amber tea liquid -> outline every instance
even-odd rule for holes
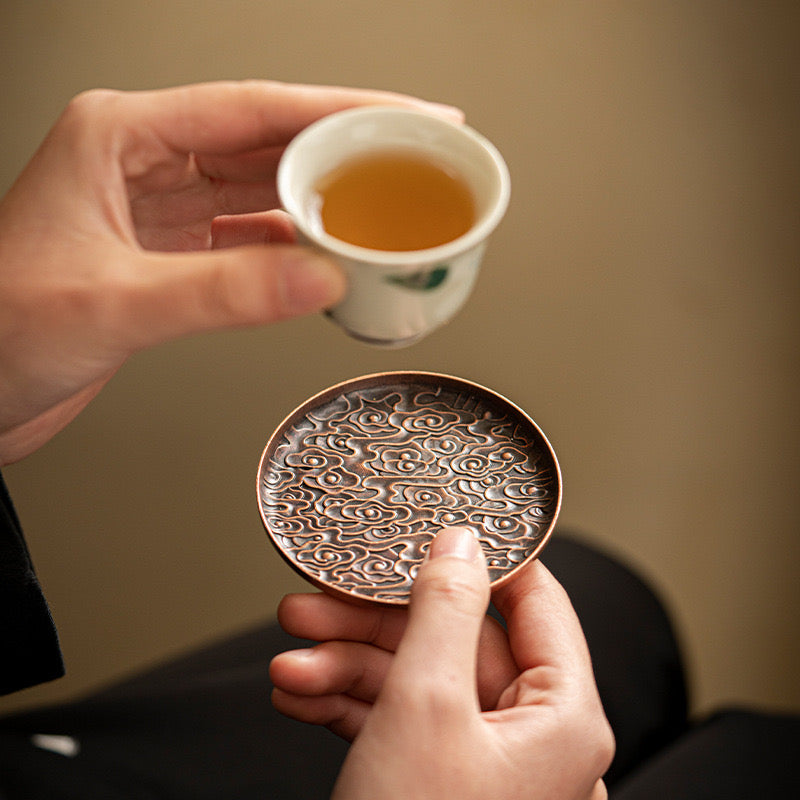
[[[467,232],[475,222],[475,204],[470,190],[464,181],[451,170],[415,153],[409,152],[388,151],[366,154],[345,162],[322,179],[316,188],[321,224],[327,233],[341,240],[366,248],[389,251],[410,251],[430,248],[452,241]]]

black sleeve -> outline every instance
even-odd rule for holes
[[[38,582],[20,524],[1,474],[0,475],[0,695],[6,694],[60,677],[65,673],[56,630],[49,609]]]

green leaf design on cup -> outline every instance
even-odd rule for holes
[[[387,281],[404,288],[416,291],[428,291],[436,288],[442,284],[448,275],[448,266],[443,264],[435,267],[431,270],[422,270],[409,275],[396,275],[387,277]]]

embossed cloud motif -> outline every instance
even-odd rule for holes
[[[406,598],[418,566],[432,538],[443,527],[458,524],[472,527],[480,538],[493,580],[530,556],[552,522],[557,499],[552,463],[519,422],[467,394],[433,387],[378,387],[351,390],[309,412],[290,426],[261,470],[260,497],[264,522],[282,553],[301,571],[339,589],[377,600]]]

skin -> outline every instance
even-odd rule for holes
[[[278,208],[275,174],[281,152],[295,134],[321,116],[350,107],[375,103],[415,107],[459,122],[461,111],[391,93],[255,81],[198,85],[148,92],[89,91],[72,100],[0,205],[0,465],[19,460],[45,443],[84,408],[129,356],[137,351],[190,333],[271,323],[320,310],[340,299],[345,290],[344,278],[332,263],[294,244],[293,226]]]
[[[455,528],[442,531],[434,542],[429,560],[421,567],[413,589],[409,612],[357,607],[324,595],[289,595],[281,605],[279,618],[287,631],[303,638],[330,638],[311,649],[277,655],[271,666],[274,706],[294,718],[327,726],[353,743],[339,777],[334,798],[473,798],[599,800],[608,796],[602,778],[614,754],[614,741],[598,696],[583,632],[564,590],[538,561],[492,597],[508,624],[508,635],[485,614],[489,599],[489,579],[481,551],[471,531]]]
[[[346,290],[343,276],[331,262],[295,244],[293,225],[278,208],[274,174],[281,152],[294,135],[319,117],[349,107],[377,103],[415,107],[458,123],[464,116],[456,109],[391,93],[253,81],[206,84],[133,94],[95,89],[71,101],[0,205],[0,466],[24,458],[53,437],[88,404],[132,353],[197,332],[269,324],[336,304]],[[455,529],[441,533],[414,587],[410,613],[356,608],[321,595],[290,596],[280,605],[280,618],[289,631],[325,642],[308,652],[281,654],[272,664],[275,705],[289,715],[328,726],[354,741],[336,788],[336,798],[599,798],[606,795],[601,779],[613,753],[613,741],[598,698],[582,632],[563,591],[541,565],[534,565],[493,598],[508,620],[508,633],[484,617],[489,595],[486,568],[471,532]]]

